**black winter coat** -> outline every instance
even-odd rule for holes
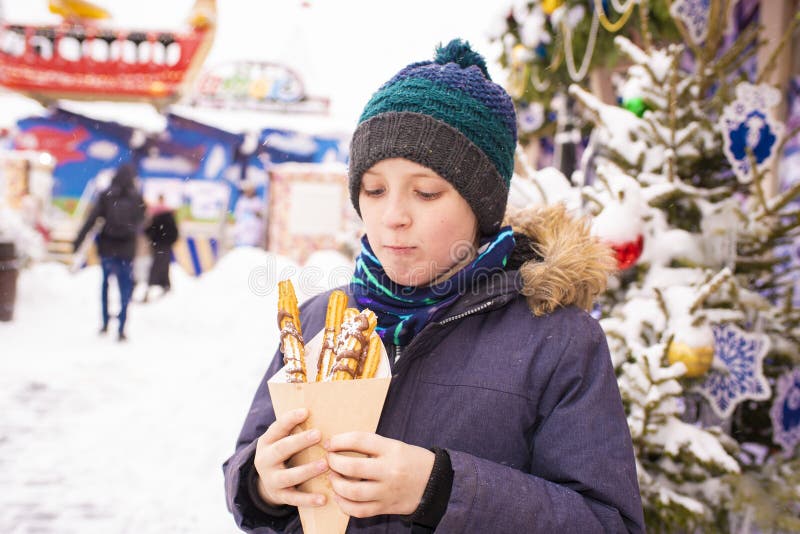
[[[116,173],[109,188],[101,193],[73,243],[76,250],[80,245],[88,233],[94,226],[99,217],[105,221],[97,239],[98,252],[101,257],[115,257],[132,260],[135,256],[137,235],[144,219],[145,205],[142,197],[137,190],[134,183],[134,172],[131,167],[123,166]]]
[[[144,231],[152,247],[158,250],[169,250],[178,238],[178,230],[175,218],[172,211],[163,211],[152,216],[149,224]]]

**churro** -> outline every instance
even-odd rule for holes
[[[365,309],[351,320],[346,321],[342,324],[340,336],[341,340],[336,349],[335,362],[330,372],[331,380],[349,380],[357,378],[357,372],[364,348],[366,348],[377,323],[377,317],[371,310]]]
[[[328,375],[333,364],[336,346],[335,346],[340,334],[342,321],[343,321],[348,298],[346,294],[340,290],[336,290],[331,293],[328,301],[323,338],[322,348],[318,359],[316,381],[321,381]]]
[[[360,361],[359,371],[357,375],[359,379],[372,378],[374,377],[377,370],[381,355],[381,340],[378,334],[373,331],[369,338],[368,344],[365,348],[365,353]]]
[[[302,335],[297,298],[291,281],[287,279],[279,282],[278,315],[278,326],[280,330],[280,341],[286,367],[287,381],[294,383],[307,381],[304,341]]]

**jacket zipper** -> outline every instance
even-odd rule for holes
[[[447,318],[441,321],[432,323],[438,326],[441,326],[479,312],[488,308],[494,303],[494,300],[489,300],[478,306],[456,315]],[[405,351],[404,347],[402,347],[395,345],[392,350],[394,354],[394,361],[391,366],[393,376],[397,376],[397,363]]]
[[[396,364],[402,355],[403,350],[401,346],[396,345],[395,344],[393,348],[394,356],[393,361],[393,365]]]
[[[465,317],[479,312],[487,308],[493,304],[493,300],[490,300],[477,307],[471,309],[459,314],[447,318],[436,323],[441,326],[453,321],[461,319]]]

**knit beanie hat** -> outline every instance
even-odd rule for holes
[[[361,116],[350,145],[349,182],[351,201],[360,216],[359,195],[363,173],[382,160],[392,158],[405,158],[431,169],[451,183],[472,208],[482,235],[493,235],[499,228],[505,211],[514,162],[514,153],[517,141],[516,118],[512,100],[502,87],[492,82],[483,57],[472,49],[468,43],[456,38],[446,46],[437,48],[434,60],[410,64],[400,71],[371,97]]]

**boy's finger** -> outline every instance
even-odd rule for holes
[[[331,452],[327,456],[328,465],[332,471],[349,478],[361,480],[361,479],[372,480],[377,479],[377,466],[376,461],[368,458],[348,456]]]
[[[364,502],[377,500],[378,491],[380,487],[379,483],[371,481],[357,480],[347,478],[331,470],[327,476],[333,490],[338,496],[353,502]]]
[[[359,518],[371,517],[380,514],[380,502],[374,501],[363,502],[351,501],[335,494],[334,498],[341,510],[348,515]]]
[[[267,461],[273,464],[284,462],[299,452],[320,442],[321,434],[319,430],[315,429],[310,429],[299,433],[287,436],[271,444],[271,447],[266,448],[268,457]]]
[[[328,468],[327,462],[323,459],[291,468],[280,470],[273,473],[273,482],[274,486],[285,489],[292,488],[326,472]]]
[[[357,452],[371,456],[376,456],[382,451],[385,438],[373,433],[363,432],[347,432],[332,436],[324,446],[329,451],[348,451]]]
[[[294,428],[308,418],[308,410],[304,408],[300,408],[286,413],[279,417],[275,421],[262,436],[266,444],[273,443],[284,437],[289,435]]]
[[[326,496],[321,494],[309,493],[303,492],[293,488],[289,488],[278,492],[278,498],[286,504],[291,506],[316,507],[324,505],[326,501]]]

